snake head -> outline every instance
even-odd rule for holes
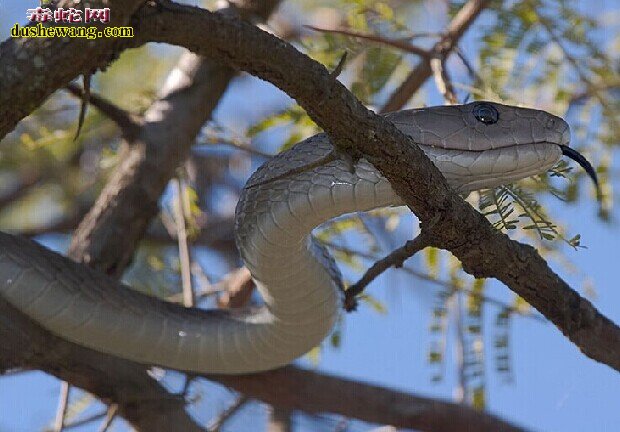
[[[400,130],[409,135],[422,147],[452,185],[464,191],[495,186],[549,170],[564,155],[574,160],[583,167],[594,182],[599,197],[600,193],[596,174],[592,166],[580,153],[569,147],[570,137],[570,127],[562,118],[541,110],[512,106],[486,101],[477,101],[467,104],[430,107],[396,112],[386,115]],[[453,160],[460,163],[451,163],[450,156],[458,154]]]
[[[544,143],[563,145],[568,145],[570,141],[570,127],[562,118],[541,110],[511,106],[485,101],[477,101],[467,104],[430,107],[403,111],[388,114],[387,117],[402,131],[412,136],[415,142],[420,144],[452,150],[482,151],[513,146]]]

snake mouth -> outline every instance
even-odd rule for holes
[[[558,145],[561,149],[563,155],[564,155],[578,163],[586,172],[593,182],[596,188],[597,196],[600,200],[601,195],[601,191],[596,173],[592,165],[582,154],[566,145]]]

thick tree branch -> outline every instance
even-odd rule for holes
[[[144,367],[139,365],[96,352],[65,341],[47,332],[10,306],[0,296],[0,371],[18,364],[27,369],[39,369],[92,393],[106,404],[118,404],[120,415],[133,425],[144,431],[162,431],[179,430],[191,432],[202,431],[185,411],[185,402],[182,398],[169,394],[164,387],[148,376]]]
[[[490,223],[449,188],[443,176],[413,141],[384,119],[369,111],[340,83],[331,79],[329,72],[321,65],[299,52],[295,48],[271,35],[245,23],[195,8],[170,4],[155,18],[149,16],[149,7],[144,7],[135,22],[137,36],[132,43],[163,42],[186,47],[197,53],[226,61],[234,67],[251,73],[274,84],[294,98],[330,136],[335,144],[344,151],[360,152],[385,175],[395,190],[419,218],[431,245],[450,251],[462,261],[464,270],[477,277],[496,277],[526,300],[552,322],[589,357],[620,370],[620,328],[602,314],[587,300],[583,298],[550,269],[546,262],[533,247],[512,240],[492,227]],[[194,31],[176,26],[181,19]]]
[[[202,59],[192,54],[182,56],[176,71],[170,74],[159,98],[146,110],[141,128],[135,135],[135,139],[127,142],[119,165],[91,210],[81,223],[72,240],[68,254],[75,260],[85,262],[112,275],[119,277],[132,259],[134,252],[150,221],[158,211],[158,200],[175,171],[186,159],[200,129],[209,118],[236,72],[229,67],[220,63]],[[246,19],[265,19],[278,6],[279,0],[238,0],[235,7],[224,10],[222,14],[233,17],[239,15]],[[159,7],[154,5],[153,18],[157,16]]]
[[[407,428],[425,431],[453,431],[457,430],[496,431],[515,431],[521,429],[501,421],[489,414],[485,414],[465,406],[421,397],[376,386],[291,367],[287,367],[278,370],[254,375],[208,377],[239,391],[249,397],[259,399],[282,408],[292,410],[299,409],[309,413],[331,412],[372,423],[387,424],[401,428]],[[277,393],[269,388],[268,381],[277,386]]]

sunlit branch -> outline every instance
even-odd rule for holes
[[[430,59],[430,64],[434,77],[436,85],[438,89],[448,104],[457,104],[458,100],[450,77],[446,67],[446,56],[436,56]]]
[[[185,190],[185,184],[180,175],[179,176],[173,181],[176,187],[176,191],[177,199],[175,205],[173,205],[176,228],[181,275],[183,298],[183,304],[187,307],[193,307],[195,303],[195,299],[192,286],[191,263],[191,258],[188,244],[187,229],[186,225],[188,214],[188,206]]]
[[[61,388],[59,394],[59,398],[57,410],[54,425],[54,432],[62,432],[64,429],[65,419],[67,411],[69,396],[71,387],[69,383],[64,380],[61,384]]]

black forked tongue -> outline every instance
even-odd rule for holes
[[[564,145],[560,145],[563,154],[576,162],[585,170],[594,183],[596,188],[597,193],[597,197],[600,201],[602,194],[599,185],[597,176],[595,171],[590,162],[581,154],[577,151],[569,147]]]

